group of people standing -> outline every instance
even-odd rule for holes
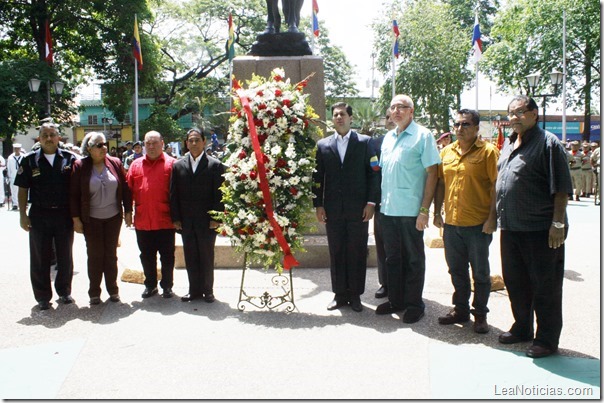
[[[597,142],[589,143],[585,142],[581,145],[578,140],[570,142],[570,150],[568,150],[568,158],[574,190],[574,201],[580,201],[580,197],[588,197],[600,190],[595,188],[598,184],[597,179],[597,171],[599,168],[600,148]],[[569,196],[569,201],[573,197]]]
[[[507,107],[512,133],[501,152],[478,136],[480,117],[477,111],[466,109],[458,110],[453,127],[457,140],[439,150],[431,132],[413,120],[414,104],[408,95],[397,95],[391,100],[386,121],[395,125],[383,138],[374,139],[351,130],[352,108],[343,102],[332,107],[335,134],[318,141],[315,197],[314,204],[318,220],[326,225],[329,246],[333,299],[326,308],[332,310],[348,305],[356,312],[363,311],[360,297],[364,291],[367,253],[368,221],[377,213],[374,221],[380,286],[375,297],[389,299],[376,308],[376,314],[383,315],[401,312],[403,323],[413,324],[424,316],[425,306],[422,298],[425,276],[424,230],[429,226],[430,207],[434,201],[433,224],[442,228],[446,260],[454,289],[452,310],[437,320],[442,325],[467,322],[473,314],[475,333],[488,333],[488,301],[491,289],[489,251],[493,231],[500,227],[502,270],[515,322],[509,331],[499,335],[499,342],[509,344],[533,340],[526,354],[537,359],[557,352],[562,325],[562,289],[564,266],[564,244],[568,231],[566,204],[573,190],[565,149],[555,135],[538,128],[538,108],[534,100],[526,96],[515,96]],[[470,307],[471,277],[474,281],[474,296]],[[538,321],[534,332],[533,313]]]
[[[564,241],[568,232],[566,206],[573,189],[566,150],[554,135],[538,128],[538,107],[532,98],[517,95],[507,107],[512,133],[501,152],[478,136],[480,117],[476,110],[459,109],[453,126],[456,140],[439,151],[433,134],[414,120],[414,102],[408,95],[395,95],[386,115],[391,130],[378,140],[351,130],[353,108],[345,103],[335,103],[331,109],[335,133],[317,142],[314,205],[317,219],[326,226],[330,257],[330,270],[334,297],[327,307],[329,311],[349,305],[357,313],[363,310],[361,299],[365,287],[369,220],[374,219],[381,286],[375,297],[389,299],[377,307],[376,314],[384,315],[401,312],[403,323],[414,324],[424,316],[425,306],[422,296],[425,279],[424,230],[429,227],[430,207],[434,203],[433,224],[443,229],[445,256],[454,289],[452,310],[437,319],[440,324],[464,323],[474,316],[474,332],[488,333],[487,319],[490,284],[489,249],[493,232],[500,226],[502,270],[515,322],[499,339],[504,344],[533,340],[526,354],[539,359],[557,351],[562,325],[562,287],[564,267]],[[223,211],[221,188],[225,166],[205,152],[207,138],[200,129],[190,129],[184,139],[188,153],[179,161],[165,153],[162,135],[152,130],[144,136],[145,153],[131,160],[126,174],[122,161],[108,154],[106,137],[101,133],[88,133],[82,142],[82,159],[58,147],[59,135],[56,124],[47,121],[40,126],[40,148],[22,157],[14,184],[19,187],[20,226],[29,233],[32,287],[41,310],[49,309],[52,296],[50,268],[53,241],[56,248],[57,272],[55,287],[60,303],[71,303],[72,258],[73,232],[83,233],[87,243],[90,305],[101,304],[101,284],[103,277],[110,301],[120,301],[117,279],[117,249],[122,223],[134,225],[145,278],[143,299],[158,294],[157,254],[161,262],[161,286],[164,298],[173,298],[175,233],[181,232],[190,291],[180,299],[186,302],[197,299],[213,302],[214,249],[218,224],[210,218],[209,211]],[[474,281],[474,295],[470,307],[471,277]],[[538,322],[534,333],[533,313]]]
[[[213,251],[218,223],[211,220],[208,211],[223,209],[219,188],[222,183],[223,164],[205,153],[206,137],[200,129],[190,129],[185,141],[189,151],[183,159],[177,160],[164,152],[164,142],[160,132],[152,131],[145,134],[144,143],[146,153],[139,158],[133,159],[127,173],[121,160],[108,154],[108,144],[103,132],[90,132],[83,138],[81,150],[83,159],[64,149],[59,148],[59,134],[57,124],[46,122],[40,126],[39,137],[41,147],[23,157],[14,183],[19,187],[20,226],[29,233],[31,282],[35,298],[41,310],[49,310],[53,293],[50,273],[53,244],[56,251],[56,270],[55,289],[62,304],[74,303],[71,293],[73,270],[72,252],[74,231],[84,235],[86,243],[90,305],[101,304],[101,285],[103,278],[110,302],[119,302],[117,250],[122,224],[134,226],[145,278],[145,289],[141,296],[146,299],[158,293],[157,256],[159,252],[162,277],[160,283],[164,298],[172,298],[175,243],[175,232],[182,232],[185,257],[189,282],[189,294],[182,297],[183,302],[202,297],[207,302],[213,302]]]

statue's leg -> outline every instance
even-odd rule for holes
[[[279,32],[281,23],[281,17],[279,11],[278,4],[278,0],[266,0],[267,10],[267,24],[266,28],[264,32],[266,34],[273,34]]]

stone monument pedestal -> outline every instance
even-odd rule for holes
[[[285,78],[294,83],[300,82],[310,75],[314,73],[314,76],[308,80],[308,84],[304,90],[304,94],[310,94],[309,99],[310,104],[321,121],[325,122],[326,116],[326,111],[324,81],[324,70],[323,61],[321,57],[309,55],[311,56],[238,56],[233,61],[233,72],[235,79],[241,82],[245,88],[246,81],[251,79],[253,74],[265,77],[270,77],[270,74],[274,68],[283,68],[285,72]],[[320,124],[321,129],[325,132],[325,126]]]

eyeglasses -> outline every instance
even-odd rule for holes
[[[525,110],[520,109],[520,110],[513,111],[509,111],[508,114],[508,118],[510,119],[514,117],[520,118],[524,116],[524,115],[528,110],[525,109]]]
[[[395,105],[391,105],[389,109],[392,111],[402,111],[406,109],[411,109],[412,107],[407,105],[401,104],[393,104]]]
[[[104,147],[107,147],[108,145],[109,144],[103,142],[101,143],[97,143],[92,146],[98,148],[100,149]]]
[[[456,128],[459,128],[460,126],[464,128],[466,128],[472,126],[472,124],[468,122],[456,122],[452,125]]]

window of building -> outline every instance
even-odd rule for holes
[[[98,119],[97,115],[89,115],[88,118],[88,125],[98,125]]]

